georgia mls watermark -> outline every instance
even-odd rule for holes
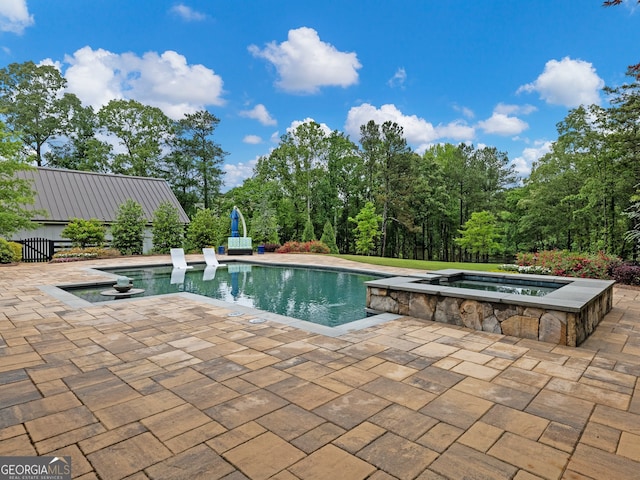
[[[48,456],[17,456],[15,457],[0,457],[0,480],[71,480],[71,456],[56,457]]]

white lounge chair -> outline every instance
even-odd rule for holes
[[[170,251],[173,267],[176,269],[187,269],[194,267],[187,265],[183,248],[172,248]]]
[[[206,264],[207,266],[212,267],[216,267],[220,266],[219,262],[216,256],[214,248],[203,248],[202,250]]]

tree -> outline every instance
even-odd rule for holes
[[[366,202],[365,206],[358,214],[355,219],[349,217],[349,221],[356,224],[355,230],[356,244],[356,252],[362,254],[369,255],[375,246],[375,241],[381,236],[380,225],[382,219],[381,215],[376,214],[375,209],[375,205],[371,202]]]
[[[109,161],[112,151],[112,146],[106,142],[97,139],[96,134],[98,127],[98,118],[92,107],[83,107],[77,99],[70,102],[70,116],[64,137],[60,137],[58,142],[50,142],[51,149],[43,155],[47,164],[54,167],[93,172],[109,172]]]
[[[161,203],[155,211],[153,216],[152,239],[154,253],[169,253],[171,248],[178,248],[183,245],[184,227],[180,221],[178,209],[167,201]]]
[[[487,261],[490,254],[495,252],[499,252],[503,250],[502,246],[498,240],[501,236],[498,231],[495,216],[487,211],[473,212],[471,218],[465,223],[463,228],[459,232],[461,236],[454,240],[457,244]]]
[[[327,221],[324,226],[322,235],[320,241],[329,247],[330,253],[334,254],[338,254],[339,252],[336,242],[335,234],[332,225],[330,221]]]
[[[144,105],[134,100],[111,100],[108,104],[101,108],[98,114],[99,124],[109,134],[117,138],[124,149],[124,153],[117,153],[112,160],[111,171],[115,173],[147,177],[154,176],[158,173],[163,146],[167,144],[173,132],[173,123],[159,108]]]
[[[74,247],[86,248],[86,247],[91,245],[96,246],[101,246],[104,244],[106,229],[102,222],[97,219],[91,219],[87,220],[83,219],[74,218],[69,221],[67,226],[62,230],[61,235],[62,238],[68,238],[71,240]]]
[[[142,206],[137,202],[131,199],[129,199],[119,207],[115,221],[111,228],[113,240],[112,247],[118,250],[124,255],[139,255],[143,253],[144,233],[145,223],[146,225],[145,215]]]
[[[16,173],[22,170],[27,170],[31,168],[20,156],[21,142],[8,132],[4,123],[0,122],[0,235],[9,236],[18,231],[37,228],[37,224],[31,221],[34,215],[40,214],[44,216],[45,212],[31,209],[27,206],[35,203],[35,193],[30,182],[16,177]]]
[[[66,86],[66,81],[57,68],[50,65],[42,65],[38,66],[30,61],[21,64],[13,63],[0,70],[0,110],[12,132],[20,137],[30,154],[34,154],[37,165],[41,166],[43,162],[42,146],[54,136],[65,134],[70,110],[80,102],[75,95],[62,92]]]
[[[177,131],[174,143],[174,154],[167,158],[165,176],[174,189],[185,195],[189,191],[198,190],[198,200],[203,203],[204,208],[213,208],[213,197],[219,194],[224,173],[221,167],[227,153],[216,143],[211,138],[220,121],[217,117],[207,111],[203,110],[192,114],[186,114],[176,125]]]
[[[317,240],[315,233],[314,227],[312,222],[311,219],[308,219],[305,224],[305,227],[302,236],[302,241],[304,242],[308,242]]]

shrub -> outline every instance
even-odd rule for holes
[[[115,221],[111,229],[113,239],[112,246],[117,249],[124,255],[140,255],[143,253],[144,231],[146,221],[143,209],[141,205],[133,200],[129,199],[119,207]]]
[[[326,254],[330,253],[329,247],[323,243],[316,240],[317,241],[303,242],[297,242],[293,241],[287,242],[281,247],[276,250],[276,253],[315,253]]]
[[[302,237],[302,241],[304,242],[308,242],[317,240],[315,233],[314,227],[312,221],[309,219],[307,219],[303,232]]]
[[[538,267],[548,269],[550,274],[558,276],[605,279],[609,278],[613,266],[620,263],[620,259],[616,257],[608,255],[603,252],[594,255],[557,250],[532,253],[519,253],[517,256],[517,263],[521,266]]]
[[[186,237],[186,247],[187,251],[199,251],[203,248],[216,245],[218,237],[217,230],[217,220],[211,209],[200,209],[197,213],[189,225]]]
[[[169,253],[171,248],[177,248],[183,246],[184,226],[180,221],[178,209],[169,202],[162,202],[154,213],[152,234],[153,250],[156,253],[160,253],[164,254]]]
[[[523,265],[507,264],[503,264],[498,267],[498,269],[503,271],[514,272],[522,274],[529,274],[548,275],[552,272],[549,268],[536,265]]]
[[[117,249],[97,247],[81,248],[74,248],[62,250],[53,255],[52,263],[57,263],[92,259],[103,258],[110,258],[119,256],[120,252]]]
[[[276,243],[265,243],[264,245],[265,249],[265,252],[274,252],[280,248],[281,246],[280,244]]]
[[[22,244],[15,242],[7,242],[9,243],[9,247],[12,249],[13,253],[14,262],[18,262],[22,260]]]
[[[337,247],[335,235],[333,227],[330,221],[327,221],[324,226],[322,235],[320,241],[327,245],[330,249],[330,253],[335,254],[339,253],[338,247]]]
[[[21,259],[22,246],[14,242],[10,242],[4,239],[0,238],[0,264],[7,264],[17,262],[19,262]],[[20,247],[17,252],[14,245],[18,245]]]
[[[611,276],[613,280],[620,283],[628,285],[640,285],[640,265],[625,264],[621,264],[613,268]]]
[[[83,219],[73,218],[60,234],[62,238],[69,238],[72,242],[73,246],[84,248],[89,245],[100,246],[104,245],[105,235],[105,227],[100,220],[96,219],[85,220]]]

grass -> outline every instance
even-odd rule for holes
[[[479,271],[485,271],[489,272],[498,270],[499,264],[487,263],[444,262],[440,261],[412,260],[371,256],[351,255],[332,255],[336,257],[358,262],[376,265],[403,268],[408,268],[431,271],[446,269],[455,269]]]

